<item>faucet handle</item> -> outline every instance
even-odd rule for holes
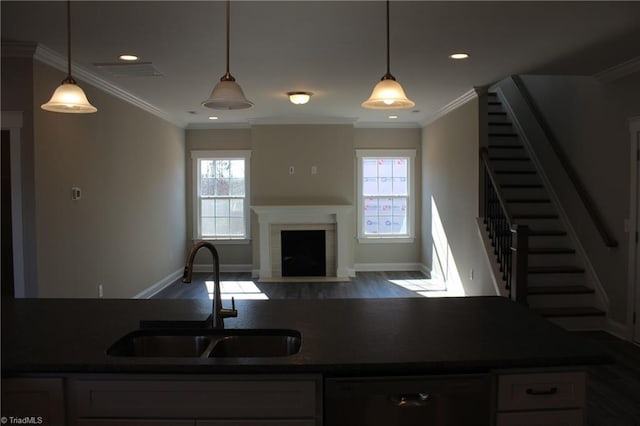
[[[230,309],[224,308],[220,309],[220,316],[223,318],[236,317],[238,316],[238,312],[235,308],[235,299],[233,296],[231,299],[232,304],[232,308]]]

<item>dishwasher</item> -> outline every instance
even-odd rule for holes
[[[329,378],[325,379],[324,424],[330,426],[482,426],[491,424],[491,387],[489,375],[445,375],[435,376],[344,378]]]

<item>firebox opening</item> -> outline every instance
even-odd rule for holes
[[[324,230],[281,230],[281,240],[282,276],[326,276],[326,239]]]

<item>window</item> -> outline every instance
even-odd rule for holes
[[[250,151],[192,151],[193,164],[194,210],[194,239],[239,240],[249,240],[249,168]]]
[[[414,168],[415,150],[355,150],[358,161],[358,235],[360,242],[412,242],[414,238],[414,207],[415,203],[414,178]]]

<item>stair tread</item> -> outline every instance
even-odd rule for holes
[[[489,110],[488,115],[497,115],[506,116],[507,114],[506,112],[500,111],[490,111]]]
[[[538,247],[536,248],[529,248],[529,254],[572,254],[576,252],[575,249],[567,247]]]
[[[594,307],[588,306],[581,306],[577,307],[566,307],[544,308],[532,308],[532,310],[543,316],[548,317],[564,317],[587,316],[601,316],[605,315],[605,312]]]
[[[529,295],[566,294],[588,294],[596,292],[591,288],[581,285],[558,285],[556,286],[529,286],[527,289]]]
[[[510,122],[490,122],[492,121],[488,122],[488,125],[507,126],[511,126],[513,124]]]
[[[488,135],[490,137],[518,137],[518,134],[516,133],[505,133],[489,132]]]
[[[528,274],[543,274],[547,273],[551,274],[558,273],[583,273],[584,269],[583,268],[571,265],[566,265],[562,266],[537,266],[528,268]]]
[[[506,157],[489,157],[490,162],[491,161],[505,161],[524,162],[530,162],[531,160],[530,158],[526,157],[508,157],[504,156]]]
[[[538,173],[534,170],[497,170],[499,171],[494,171],[495,174],[513,174],[518,175],[516,174],[530,175],[534,175]]]

